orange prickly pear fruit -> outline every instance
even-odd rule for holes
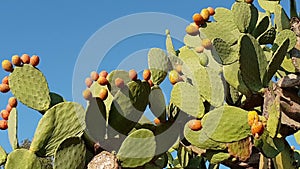
[[[16,98],[14,97],[10,97],[8,101],[8,103],[12,108],[17,107],[17,105],[18,103]]]
[[[200,34],[199,29],[196,25],[191,24],[187,26],[186,29],[186,33],[192,36],[195,36],[199,34],[199,32]]]
[[[99,77],[99,75],[96,71],[92,71],[90,74],[91,79],[95,81],[97,81]]]
[[[2,84],[7,84],[8,86],[9,82],[8,76],[5,76],[2,80]]]
[[[20,66],[22,64],[22,60],[21,59],[18,55],[16,55],[12,56],[12,57],[11,61],[12,59],[12,64],[16,66]]]
[[[93,84],[93,80],[89,77],[85,79],[85,83],[88,88],[91,88],[89,87]]]
[[[154,121],[155,124],[158,125],[160,124],[160,120],[157,118],[155,118]]]
[[[38,65],[40,61],[40,60],[39,56],[35,55],[33,55],[30,59],[30,64],[35,67],[38,66]]]
[[[251,126],[255,123],[259,121],[259,117],[257,112],[255,111],[249,111],[248,114],[248,122],[249,126]]]
[[[2,63],[2,67],[5,71],[10,72],[14,71],[13,70],[13,66],[12,63],[8,60],[3,60]]]
[[[91,91],[89,89],[85,89],[87,90],[84,90],[82,94],[85,100],[89,100],[93,97]]]
[[[190,120],[188,123],[188,126],[191,130],[196,131],[200,130],[202,127],[201,121],[197,119],[192,119],[194,120]]]
[[[259,122],[253,123],[253,125],[251,127],[251,131],[252,135],[255,135],[253,136],[258,137],[263,134],[264,130],[264,126],[263,123],[258,121]]]
[[[99,94],[100,99],[104,101],[104,99],[105,101],[108,96],[108,90],[106,88],[102,88],[100,91],[100,96]]]
[[[100,76],[97,81],[100,85],[107,85],[109,83],[107,79],[105,78],[106,77]]]
[[[180,77],[179,73],[175,70],[171,70],[169,73],[169,80],[172,85],[175,85],[179,80],[180,82]]]
[[[105,79],[108,75],[108,72],[104,70],[100,72],[99,75],[101,77],[105,77]]]
[[[120,78],[116,78],[115,81],[115,85],[119,88],[123,88],[125,84],[124,85],[124,80]]]
[[[134,81],[138,80],[137,79],[137,72],[133,69],[132,68],[129,72],[129,78]]]
[[[8,93],[6,92],[10,91],[10,89],[9,85],[5,84],[0,84],[0,92],[4,93]]]
[[[202,42],[202,46],[206,49],[210,49],[212,46],[212,42],[208,39],[203,39]]]
[[[209,10],[207,9],[202,9],[200,13],[200,14],[205,21],[209,21],[208,20],[210,16]]]
[[[4,120],[8,120],[9,115],[10,113],[6,110],[2,110],[1,113],[1,115]]]
[[[6,130],[8,128],[8,124],[6,120],[0,120],[0,130]]]
[[[149,69],[145,69],[143,73],[143,78],[146,82],[147,81],[151,78],[151,73]]]
[[[198,14],[200,13],[195,13],[192,18],[193,18],[193,20],[196,25],[200,25],[204,23],[205,22],[202,16],[203,15]]]
[[[214,8],[210,7],[207,8],[207,9],[209,12],[210,16],[212,16],[216,13],[215,12]]]
[[[30,62],[30,56],[27,54],[23,54],[21,57],[21,62],[22,60],[23,64],[29,64]]]

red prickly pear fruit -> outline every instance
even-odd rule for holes
[[[151,76],[151,71],[149,69],[145,69],[143,73],[143,79],[146,81],[150,80]]]
[[[205,22],[203,18],[199,13],[195,13],[192,18],[193,18],[194,23],[197,25],[205,24],[203,23]]]
[[[151,87],[155,86],[154,85],[152,80],[150,79],[149,78],[148,83],[150,86]]]
[[[29,64],[30,62],[30,56],[27,54],[23,54],[21,57],[21,62],[22,60],[23,64]]]
[[[16,98],[14,97],[10,97],[8,101],[8,103],[12,108],[17,107],[18,102]]]
[[[107,79],[105,77],[101,76],[100,76],[97,81],[100,85],[104,85],[103,86],[108,84],[109,83]]]
[[[12,57],[11,61],[12,59],[12,64],[16,66],[20,66],[22,64],[22,60],[21,59],[18,55],[16,55],[12,56]]]
[[[85,83],[88,88],[90,88],[93,83],[93,80],[91,78],[87,77],[85,80]]]
[[[253,123],[253,125],[251,127],[251,131],[252,135],[257,136],[258,135],[259,136],[263,134],[264,130],[264,126],[262,122],[258,121],[259,122]]]
[[[207,8],[207,9],[209,12],[210,16],[212,16],[216,13],[215,12],[214,8],[210,7]]]
[[[3,60],[2,63],[2,67],[5,71],[10,72],[14,71],[13,70],[13,66],[12,63],[8,60]]]
[[[161,123],[159,119],[157,118],[155,118],[154,121],[155,124],[158,125]]]
[[[8,124],[6,120],[0,120],[0,130],[6,130],[8,128]]]
[[[191,130],[196,131],[200,130],[202,127],[201,121],[197,119],[192,119],[194,120],[190,120],[188,123],[188,126]]]
[[[9,84],[9,80],[8,76],[5,76],[2,80],[2,84],[7,84],[8,85]]]
[[[85,89],[87,90],[84,90],[82,94],[84,99],[87,100],[91,100],[92,96],[93,98],[91,91],[89,89]]]
[[[7,104],[6,109],[8,112],[11,112],[12,108],[9,104]]]
[[[125,84],[124,85],[124,80],[120,78],[116,78],[115,81],[115,85],[119,88],[123,88]]]
[[[108,95],[108,90],[106,88],[102,88],[100,91],[100,92],[99,96],[102,101],[103,99],[103,101],[107,99]]]
[[[108,72],[104,70],[100,72],[99,75],[101,77],[105,77],[105,79],[108,75]]]
[[[200,13],[200,14],[204,20],[204,21],[208,21],[210,16],[209,10],[207,9],[202,9]]]
[[[93,81],[97,81],[99,77],[99,75],[96,71],[92,71],[90,74],[90,76]]]
[[[199,28],[196,26],[191,24],[186,27],[186,32],[188,35],[195,36],[199,34],[200,32],[199,33]]]
[[[40,61],[40,60],[39,56],[35,55],[33,55],[30,59],[30,64],[35,67],[38,66],[38,65]]]
[[[2,110],[1,112],[1,116],[4,120],[8,120],[10,112],[9,112],[6,110]]]
[[[0,84],[0,92],[5,93],[9,92],[10,90],[10,89],[9,85],[5,84]]]
[[[245,0],[246,3],[251,4],[252,4],[254,0]]]
[[[129,78],[134,81],[136,81],[138,76],[136,71],[133,69],[132,68],[129,72]]]

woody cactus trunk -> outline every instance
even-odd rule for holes
[[[0,127],[8,130],[9,138],[13,151],[7,154],[0,145],[0,165],[4,165],[6,169],[24,168],[29,169],[40,169],[44,167],[38,157],[51,157],[53,161],[53,168],[91,168],[173,168],[194,168],[205,169],[208,162],[210,168],[219,168],[220,163],[232,168],[279,168],[290,169],[300,167],[300,151],[296,150],[286,141],[286,136],[294,135],[300,144],[300,99],[299,95],[300,77],[300,21],[296,9],[295,0],[291,0],[290,18],[277,0],[257,0],[263,11],[259,11],[249,0],[236,0],[231,9],[221,8],[208,8],[193,16],[194,22],[187,26],[184,41],[185,45],[179,49],[174,49],[170,31],[166,30],[166,51],[158,48],[149,49],[148,58],[149,69],[144,71],[142,80],[138,79],[137,74],[134,70],[115,70],[109,73],[103,70],[100,74],[93,72],[85,81],[87,88],[82,94],[87,101],[87,108],[77,103],[68,101],[50,90],[46,79],[40,70],[36,68],[38,56],[14,56],[12,61],[15,67],[7,60],[2,63],[2,67],[9,72],[8,81],[3,80],[0,88],[3,93],[10,90],[18,101],[43,115],[38,124],[29,150],[20,148],[17,136],[18,112],[16,106],[9,109],[8,121],[2,119]],[[160,85],[167,77],[173,86],[169,99],[166,99]],[[157,119],[146,119],[145,112],[148,107]],[[209,20],[209,15],[214,15],[213,19]]]

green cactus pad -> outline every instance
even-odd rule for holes
[[[41,111],[45,111],[49,109],[50,103],[50,98],[48,84],[44,76],[39,70],[32,66],[28,64],[25,64],[21,67],[16,67],[9,77],[9,84],[12,92],[17,99],[24,104],[29,107],[36,110]]]
[[[86,131],[91,138],[97,142],[97,141],[100,142],[105,138],[106,130],[106,110],[105,106],[103,102],[100,98],[92,98],[88,103],[87,109],[85,115]]]
[[[121,70],[115,70],[111,72],[110,72],[108,76],[107,75],[107,79],[109,82],[108,88],[109,88],[111,94],[114,95],[119,91],[119,89],[115,84],[115,80],[116,78],[120,78],[124,80],[124,84],[126,84],[132,80],[129,77],[129,73],[127,71]]]
[[[247,96],[251,95],[251,92],[243,80],[239,68],[240,70],[240,64],[239,62],[235,62],[235,63],[228,65],[223,66],[223,72],[225,79],[230,85],[231,86],[236,89],[243,94]]]
[[[185,34],[184,40],[184,44],[189,47],[194,48],[201,46],[202,42],[201,38],[198,36],[192,36],[188,34],[186,36]]]
[[[281,69],[282,68],[286,71],[291,73],[295,73],[295,66],[293,65],[292,60],[289,56],[286,55],[281,65]]]
[[[239,42],[240,48],[239,52],[240,58],[240,68],[242,77],[246,84],[252,91],[257,92],[263,87],[263,85],[262,81],[265,74],[265,71],[267,66],[267,62],[266,57],[262,49],[255,39],[249,35],[244,35],[240,38]]]
[[[294,137],[296,142],[300,145],[300,131],[296,131],[298,132],[294,133]]]
[[[262,146],[260,147],[264,156],[265,156],[269,158],[273,158],[277,156],[280,152],[284,150],[284,144],[283,139],[285,138],[271,138],[268,133],[269,132],[265,131],[264,132],[257,141],[257,139],[254,140],[254,144],[258,144],[255,142],[262,142]]]
[[[186,168],[189,162],[189,159],[191,158],[189,158],[191,154],[191,150],[190,150],[184,146],[181,145],[183,144],[180,144],[178,149],[177,151],[177,155],[179,162],[182,167]]]
[[[214,21],[215,20],[218,22],[230,22],[234,24],[233,16],[234,18],[232,11],[228,9],[221,7],[219,7],[215,9],[215,15],[212,17],[214,17]]]
[[[5,150],[4,151],[3,147],[0,146],[0,166],[4,164],[5,163],[7,158],[7,154]]]
[[[84,168],[85,164],[85,158],[86,148],[84,142],[78,137],[71,137],[64,140],[63,140],[56,150],[54,156],[54,169],[68,169],[66,168],[73,169],[80,169]]]
[[[151,88],[148,82],[144,81],[140,81],[138,80],[136,81],[132,81],[128,83],[129,92],[128,94],[131,101],[134,107],[138,110],[144,112],[149,102],[149,95],[151,91]],[[124,89],[124,91],[122,90],[124,93],[125,91]]]
[[[271,27],[257,38],[259,43],[259,44],[263,45],[264,44],[273,44],[274,41],[276,37],[276,29],[273,27]]]
[[[26,149],[16,149],[8,155],[7,160],[5,166],[6,169],[42,169],[42,167],[41,163],[36,155],[32,152]]]
[[[52,92],[49,93],[51,102],[50,103],[50,108],[57,104],[65,101],[63,97],[56,93]]]
[[[279,32],[285,29],[290,29],[290,20],[286,13],[280,4],[279,4],[275,5],[275,7],[274,15],[275,15],[274,21],[277,28],[277,32],[278,30]]]
[[[166,54],[162,49],[156,48],[152,48],[148,53],[148,65],[151,72],[151,77],[153,84],[159,85],[165,78],[167,75],[168,70],[169,60]]]
[[[200,118],[204,115],[204,106],[201,97],[198,92],[197,88],[187,83],[183,82],[179,82],[175,84],[172,90],[171,95],[170,102],[177,106],[179,108],[184,112],[190,115],[195,117]]]
[[[18,124],[18,116],[16,108],[13,108],[10,113],[8,121],[8,134],[10,143],[13,150],[17,149],[19,147],[17,134]]]
[[[52,156],[60,142],[66,138],[74,136],[81,136],[85,127],[84,117],[85,115],[83,107],[80,104],[71,102],[63,102],[56,105],[47,111],[40,121],[36,130],[34,136],[32,143],[30,147],[30,150],[36,153],[41,156]]]
[[[287,40],[285,39],[289,39],[290,45],[289,43],[288,49],[287,51],[289,52],[291,50],[295,47],[297,40],[296,34],[292,31],[287,29],[286,30],[282,30],[276,37],[276,38],[272,47],[272,50],[275,51]]]
[[[222,106],[211,111],[204,116],[205,118],[205,122],[202,129],[205,134],[211,139],[219,142],[228,143],[241,140],[251,135],[250,128],[247,121],[248,117],[248,113],[244,110],[236,107],[230,106]],[[224,131],[226,131],[226,135],[224,135]]]
[[[234,157],[239,159],[241,161],[247,161],[250,157],[252,152],[252,148],[251,137],[247,137],[249,138],[246,138],[236,142],[230,143],[227,144],[228,147],[228,151],[230,155]]]
[[[101,89],[103,88],[107,88],[105,89],[109,90],[107,86],[101,86],[99,83],[95,82],[91,85],[90,90],[91,91],[94,98],[99,98]],[[110,109],[113,99],[113,94],[112,96],[111,92],[108,92],[108,97],[104,100],[105,108],[106,106],[107,118],[108,118],[109,113]]]
[[[282,151],[273,159],[274,165],[276,168],[281,169],[291,169],[299,167],[295,165],[298,164],[294,162],[296,162],[294,155],[294,151],[291,148],[289,144],[288,144],[286,140],[283,140],[284,147],[283,151]]]
[[[220,38],[232,45],[237,42],[240,33],[239,32],[235,25],[231,26],[228,26],[227,23],[225,24],[221,22],[213,22],[209,23],[206,23],[208,24],[204,27],[201,27],[200,30],[200,34],[202,33],[207,36],[207,38],[211,39]],[[227,33],[224,33],[225,32]]]
[[[170,33],[170,32],[167,28],[166,33],[166,48],[168,53],[171,54],[176,55],[176,52],[173,45],[172,39]]]
[[[271,0],[273,1],[269,0],[258,0],[258,2],[261,8],[262,8],[266,11],[271,12],[269,13],[274,13],[276,5],[280,3],[280,0],[273,0],[275,1]]]
[[[256,38],[258,37],[266,31],[267,31],[270,25],[270,17],[265,15],[264,16],[258,23],[258,24],[251,34]]]
[[[230,154],[223,151],[213,150],[206,150],[206,153],[205,154],[211,165],[212,164],[218,164],[230,158],[231,156]]]
[[[233,18],[236,25],[241,33],[250,33],[254,29],[257,22],[258,17],[258,13],[257,9],[253,6],[243,2],[235,2],[232,7]]]
[[[187,140],[193,145],[199,148],[204,149],[220,150],[224,150],[227,148],[226,145],[226,144],[218,142],[215,141],[207,137],[207,136],[203,131],[203,129],[196,131],[191,130],[188,126],[188,124],[187,122],[184,128],[184,135]],[[203,118],[201,121],[202,125],[205,124],[205,120]]]
[[[108,122],[110,126],[119,132],[126,135],[133,129],[143,114],[143,112],[138,110],[139,109],[135,108],[129,95],[130,95],[130,91],[128,87],[126,86],[120,90],[116,93],[112,104],[110,109]],[[144,100],[140,100],[138,101],[143,101],[144,103]],[[146,99],[148,100],[148,96]],[[148,103],[149,102],[147,102],[146,107]]]
[[[232,64],[232,63],[237,61],[238,59],[238,54],[234,52],[234,51],[229,44],[220,38],[217,38],[213,40],[213,44],[215,48],[218,53],[218,55],[222,61],[222,63],[223,65]]]
[[[289,43],[289,39],[286,39],[279,47],[273,55],[267,67],[265,75],[263,78],[264,84],[266,86],[272,78],[276,72],[280,67],[284,59],[288,49]]]
[[[156,145],[155,137],[151,130],[145,129],[140,129],[130,134],[124,141],[121,146],[117,155],[118,158],[121,162],[122,167],[128,167],[132,168],[136,167],[141,166],[151,161],[155,155]]]
[[[270,100],[267,102],[265,103],[268,103],[264,105],[266,108],[268,114],[267,129],[269,132],[270,137],[274,138],[275,137],[276,137],[280,127],[281,116],[280,103],[280,97],[277,96],[274,100]],[[266,92],[267,95],[270,92]],[[269,97],[264,97],[267,98]]]
[[[154,86],[156,87],[152,87],[151,92],[149,96],[149,107],[151,111],[156,117],[160,117],[164,116],[165,118],[166,110],[166,104],[165,97],[162,90],[159,86]]]
[[[184,74],[190,78],[194,78],[191,76],[193,76],[192,72],[196,70],[201,66],[200,62],[199,57],[196,53],[195,51],[191,50],[187,47],[186,46],[182,48],[181,49],[179,55],[179,59],[183,62],[182,69],[183,74]]]

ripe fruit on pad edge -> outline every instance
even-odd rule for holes
[[[151,71],[149,69],[145,69],[143,73],[143,78],[146,82],[147,81],[151,78]]]
[[[90,74],[91,79],[95,81],[97,81],[99,77],[99,75],[96,71],[92,71]]]
[[[30,59],[30,64],[35,67],[38,66],[38,65],[40,61],[40,60],[39,56],[35,55],[33,55]]]
[[[137,79],[137,72],[133,69],[132,68],[129,72],[129,78],[134,81],[138,80]]]
[[[10,97],[8,101],[8,103],[13,109],[13,107],[17,107],[17,105],[18,103],[16,98],[14,97]]]
[[[191,130],[196,131],[200,130],[202,127],[201,120],[196,119],[192,119],[194,120],[190,120],[188,123],[188,126]]]
[[[209,10],[207,9],[202,9],[200,13],[200,14],[205,21],[208,21],[210,16]]]
[[[97,81],[100,85],[107,85],[109,83],[107,79],[105,78],[106,77],[100,76]]]
[[[10,72],[14,71],[13,70],[13,66],[12,63],[8,60],[3,60],[2,63],[2,67],[5,71]]]
[[[8,124],[6,120],[0,120],[0,130],[6,130],[8,128]]]
[[[199,28],[191,24],[187,26],[186,29],[186,33],[192,36],[195,36],[199,34],[200,32],[199,33]]]
[[[157,118],[155,118],[154,121],[155,124],[158,125],[160,124],[160,120]]]
[[[85,83],[88,88],[91,88],[89,87],[93,84],[93,80],[89,77],[88,76],[85,80]]]
[[[108,72],[104,70],[100,72],[99,75],[101,77],[105,77],[105,79],[108,75]]]
[[[89,89],[85,89],[87,90],[84,90],[82,94],[85,100],[90,100],[92,98],[92,94],[90,90]]]
[[[25,64],[29,64],[30,62],[30,56],[27,54],[23,54],[21,57],[21,61]]]
[[[180,79],[180,77],[179,73],[175,70],[171,70],[169,73],[169,77],[168,75],[169,79],[169,80],[172,85],[176,84]]]
[[[1,116],[4,120],[8,120],[8,119],[10,112],[9,112],[6,110],[2,110],[1,112]]]
[[[10,89],[9,85],[5,84],[0,84],[0,92],[4,93],[8,93],[6,92],[10,91]]]
[[[257,136],[258,134],[258,136],[262,135],[263,131],[264,131],[264,127],[262,122],[258,121],[259,122],[253,123],[253,125],[251,127],[251,131],[252,135]]]
[[[18,55],[14,55],[13,57],[12,55],[12,64],[16,66],[20,66],[22,64],[22,60],[21,59]]]
[[[115,81],[115,85],[119,88],[123,88],[125,84],[124,85],[124,80],[120,78],[116,78]]]
[[[255,111],[249,111],[248,114],[248,122],[249,126],[252,126],[253,124],[258,122],[259,121],[259,117],[257,112]]]
[[[108,90],[106,88],[102,88],[100,91],[100,92],[99,96],[101,100],[106,100],[106,99],[108,96]]]

